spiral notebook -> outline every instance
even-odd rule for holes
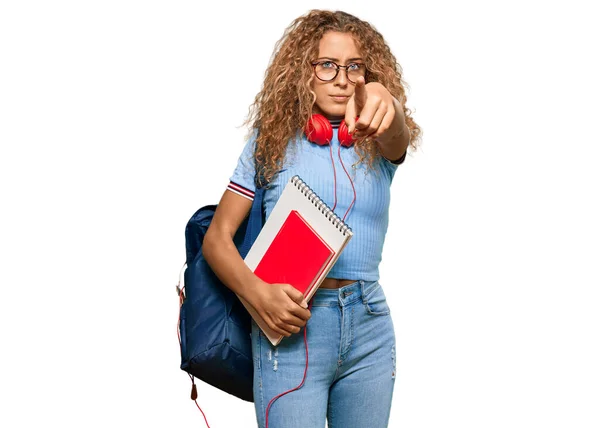
[[[298,175],[290,179],[253,245],[244,260],[248,267],[266,283],[289,283],[302,292],[306,300],[310,300],[339,257],[352,236],[352,231],[319,197]],[[279,344],[283,337],[270,329],[251,306],[244,299],[240,297],[242,303],[273,345]]]

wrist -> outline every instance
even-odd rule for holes
[[[254,306],[257,299],[260,295],[265,289],[265,285],[266,283],[257,276],[253,275],[252,279],[249,280],[246,284],[247,284],[244,288],[244,294],[242,297]]]

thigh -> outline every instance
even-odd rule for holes
[[[353,339],[352,348],[335,383],[331,386],[328,413],[328,428],[364,427],[383,428],[388,426],[396,372],[395,347],[396,343],[393,323],[383,291],[379,286],[353,307]]]
[[[332,325],[336,324],[330,314],[337,309],[333,308],[312,307],[312,317],[307,324],[307,330],[309,362],[306,378],[301,388],[280,397],[270,406],[268,413],[268,422],[270,428],[325,428],[329,388],[335,372],[335,366],[330,360],[335,361],[335,352],[331,352],[328,346],[334,342],[331,337],[335,330]],[[306,348],[304,342],[304,331],[284,339],[277,347],[273,346],[260,330],[254,321],[252,327],[252,338],[254,369],[254,396],[257,421],[260,428],[265,428],[267,407],[273,398],[301,384],[306,366]]]

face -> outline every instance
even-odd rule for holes
[[[331,119],[339,118],[345,116],[346,106],[350,97],[354,93],[355,85],[349,80],[345,69],[340,68],[338,73],[334,80],[328,81],[321,81],[315,75],[310,86],[316,95],[316,100],[314,109],[314,113],[319,113]],[[364,69],[364,60],[359,51],[352,36],[348,33],[344,33],[329,31],[323,35],[320,41],[318,57],[313,62],[319,62],[327,60],[334,62],[341,66],[345,66],[352,63],[362,64]],[[329,67],[334,66],[330,62],[323,65]]]

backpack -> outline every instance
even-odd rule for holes
[[[249,402],[253,402],[253,364],[251,342],[251,317],[235,294],[217,278],[202,255],[202,242],[216,209],[217,205],[208,205],[197,210],[187,223],[185,231],[186,251],[186,265],[183,285],[177,286],[180,297],[180,311],[179,328],[181,355],[181,369],[187,372],[192,380],[192,400],[196,399],[197,395],[194,382],[194,377],[237,397]],[[243,259],[258,235],[264,223],[262,204],[265,188],[258,183],[250,213],[240,226],[233,239]]]

